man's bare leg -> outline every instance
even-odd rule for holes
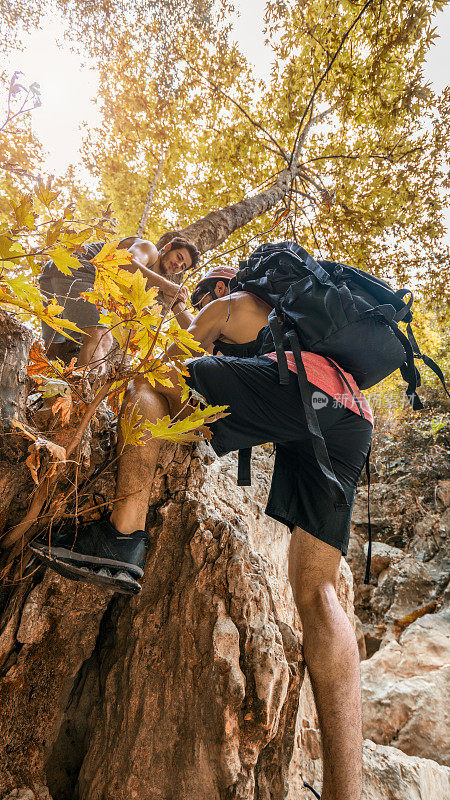
[[[118,475],[116,486],[116,501],[110,518],[113,525],[123,534],[128,534],[138,530],[144,530],[150,495],[160,448],[164,441],[148,437],[146,444],[142,446],[126,447],[122,453],[123,443],[120,424],[119,425],[118,453],[119,457]],[[130,387],[125,396],[122,408],[125,413],[128,406],[136,404],[142,417],[153,423],[169,413],[174,414],[179,410],[180,402],[178,385],[173,390],[164,389],[161,393],[152,388],[145,378],[141,377],[131,382]]]
[[[50,541],[47,533],[29,545],[39,559],[64,576],[72,579],[104,586],[129,595],[138,594],[141,588],[148,538],[145,528],[146,515],[161,441],[149,437],[143,446],[125,447],[122,453],[123,442],[119,442],[119,471],[114,510],[110,520],[92,521],[80,527],[72,526],[58,530]],[[172,390],[164,388],[164,393],[156,392],[142,376],[131,382],[124,403],[124,413],[130,404],[136,406],[141,416],[153,422],[170,412],[175,413],[181,408],[181,393],[177,382]]]
[[[289,578],[303,627],[303,651],[314,694],[322,736],[324,777],[321,800],[360,800],[362,788],[362,740],[360,670],[358,651],[354,631],[337,598],[336,590],[341,554],[337,549],[317,539],[296,526],[292,534],[289,556]]]
[[[77,359],[77,367],[91,366],[93,368],[100,366],[105,363],[106,358],[113,346],[114,341],[111,332],[103,327],[97,326],[94,326],[84,329],[82,346]]]

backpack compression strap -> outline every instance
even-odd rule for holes
[[[386,322],[391,328],[396,337],[399,339],[405,350],[406,356],[406,360],[400,368],[401,375],[408,384],[406,390],[406,394],[411,405],[414,410],[422,410],[424,406],[416,392],[416,388],[420,385],[420,374],[415,366],[414,359],[414,354],[412,346],[408,338],[398,327],[396,323],[386,318]]]
[[[414,356],[423,360],[423,361],[437,376],[441,382],[448,397],[450,397],[450,394],[447,388],[444,375],[436,362],[428,356],[421,353],[417,342],[415,338],[410,324],[408,323],[406,328],[407,332],[407,336],[413,351]]]
[[[287,336],[292,348],[297,369],[297,377],[307,423],[316,460],[326,482],[329,493],[333,500],[336,511],[349,510],[349,505],[342,486],[337,479],[330,461],[329,455],[319,425],[316,412],[312,404],[311,391],[302,359],[299,341],[295,331],[288,331]]]

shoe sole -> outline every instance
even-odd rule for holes
[[[120,575],[110,576],[100,574],[101,566],[97,572],[85,566],[77,566],[76,564],[58,559],[51,558],[38,550],[34,550],[37,557],[54,571],[64,577],[74,581],[99,586],[106,589],[111,588],[116,592],[128,595],[137,595],[142,589],[141,585],[130,575],[123,571],[121,571]]]
[[[54,560],[81,566],[91,567],[108,568],[112,568],[115,570],[124,570],[135,578],[142,578],[144,574],[142,568],[129,563],[106,558],[84,555],[68,549],[60,547],[50,547],[45,544],[37,542],[30,543],[30,549],[37,555],[53,563]]]

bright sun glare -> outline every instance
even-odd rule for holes
[[[64,42],[62,47],[57,47],[57,40],[63,41],[64,27],[63,21],[47,19],[41,30],[24,37],[24,50],[10,52],[2,59],[1,66],[9,76],[16,70],[22,70],[28,82],[37,81],[41,86],[42,107],[33,111],[33,128],[47,151],[45,166],[47,171],[62,175],[70,164],[76,165],[78,174],[83,172],[80,162],[80,149],[83,137],[82,126],[93,127],[101,121],[95,101],[98,85],[98,76],[95,70],[84,64],[81,56],[70,51]],[[264,79],[268,77],[272,52],[264,44],[263,17],[266,0],[251,0],[250,4],[238,3],[239,13],[235,18],[233,33],[250,62],[254,64],[256,74]],[[428,58],[425,77],[438,90],[442,89],[448,78],[448,62],[447,43],[450,37],[450,8],[448,7],[436,17],[439,37]]]

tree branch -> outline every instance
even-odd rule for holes
[[[344,44],[353,29],[368,7],[372,4],[373,0],[367,0],[367,1],[360,12],[342,38],[340,43],[336,51],[329,64],[316,85],[312,93],[298,126],[291,158],[289,162],[289,166],[295,165],[294,158],[294,154],[296,153],[301,130],[307,115],[313,103],[317,93],[321,85],[330,71]]]
[[[274,145],[281,156],[286,163],[289,163],[289,157],[286,151],[281,147],[277,141],[262,125],[262,124],[252,118],[248,112],[233,98],[229,95],[217,84],[208,77],[206,76],[179,51],[176,52],[200,78],[205,81],[216,91],[235,105],[253,126],[261,131],[266,136],[267,136]]]
[[[339,100],[330,107],[309,120],[305,126],[301,134],[298,139],[296,149],[293,155],[292,161],[293,165],[297,163],[298,157],[305,143],[307,137],[310,131],[313,126],[319,123],[327,116],[331,113],[340,105]]]

